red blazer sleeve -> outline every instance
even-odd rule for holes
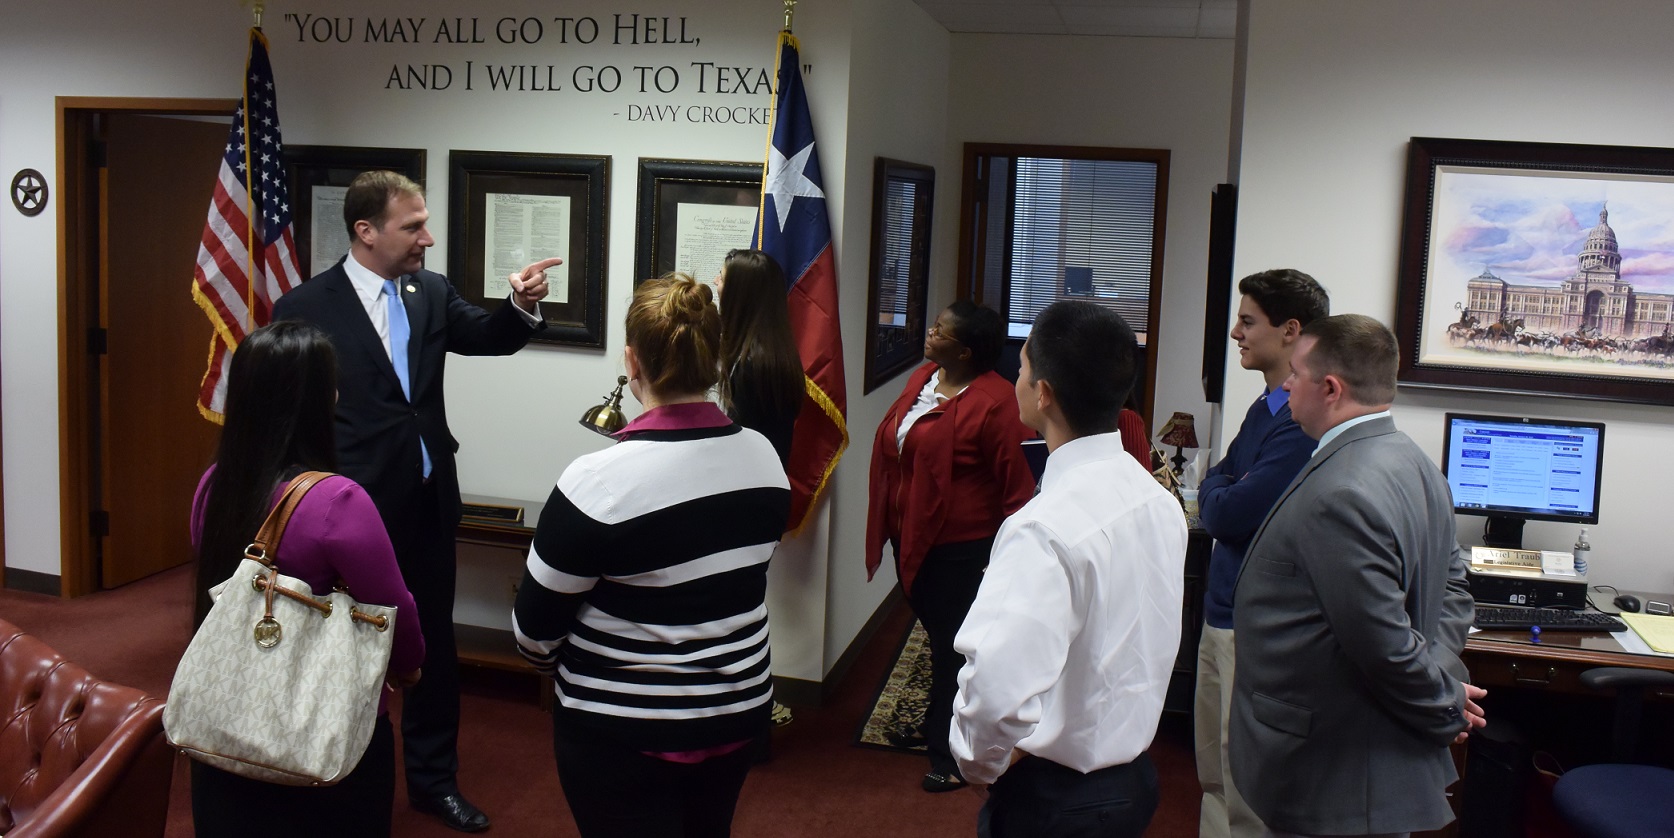
[[[881,565],[883,546],[891,536],[888,525],[889,503],[895,488],[894,470],[889,466],[897,455],[896,433],[902,419],[935,368],[935,363],[925,363],[910,375],[902,392],[888,410],[875,432],[869,473],[868,511],[864,558],[869,582]]]
[[[1118,426],[1123,447],[1129,453],[1148,471],[1152,471],[1151,460],[1151,449],[1144,420],[1136,411],[1125,408],[1119,412]]]
[[[1026,504],[1035,495],[1036,481],[1021,448],[1023,441],[1034,437],[1036,433],[1021,423],[1014,390],[1002,377],[992,372],[987,374],[996,380],[989,385],[993,393],[992,406],[985,416],[981,433],[985,449],[994,453],[992,461],[996,483],[1004,487],[1002,508],[1005,515],[1009,516]]]

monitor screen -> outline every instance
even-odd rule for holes
[[[1561,521],[1594,525],[1598,520],[1604,427],[1602,423],[1449,413],[1442,465],[1452,492],[1456,513],[1511,519]]]

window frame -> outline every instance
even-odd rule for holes
[[[1160,344],[1162,283],[1170,164],[1170,150],[1158,149],[994,143],[964,143],[963,152],[959,250],[956,296],[1008,313],[1011,294],[1012,215],[1015,211],[1015,164],[1018,157],[1152,163],[1157,167],[1151,246],[1152,250],[1146,317],[1143,332],[1144,372],[1137,385],[1142,391],[1143,416],[1152,417],[1156,370],[1156,346]],[[999,175],[1005,178],[1007,190],[1000,271],[1000,299],[985,299],[983,278],[977,274],[989,247],[990,193],[996,158],[1003,159],[1011,171]]]

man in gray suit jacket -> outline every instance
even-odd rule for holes
[[[1414,442],[1396,430],[1387,410],[1395,394],[1397,351],[1394,336],[1380,322],[1361,314],[1317,319],[1303,329],[1285,383],[1294,420],[1321,445],[1280,498],[1251,542],[1235,594],[1235,679],[1229,732],[1232,774],[1249,805],[1276,835],[1396,835],[1442,827],[1453,818],[1443,790],[1457,778],[1447,746],[1485,722],[1460,656],[1473,613],[1446,480]]]

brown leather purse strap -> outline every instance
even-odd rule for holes
[[[287,487],[279,502],[273,508],[256,534],[255,539],[246,549],[245,556],[258,561],[271,568],[275,566],[279,543],[292,514],[304,496],[315,484],[334,475],[330,472],[316,471],[306,471],[295,477]]]

